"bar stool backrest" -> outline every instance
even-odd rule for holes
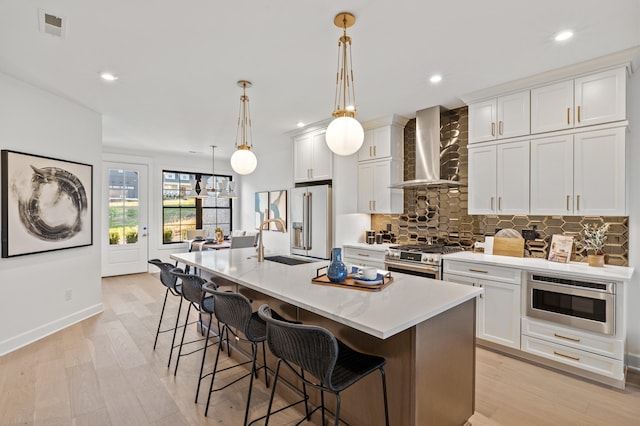
[[[239,330],[250,340],[257,340],[264,337],[252,332],[250,325],[252,317],[252,308],[251,303],[248,298],[241,294],[217,290],[207,292],[213,294],[214,300],[214,305],[217,319],[221,322]]]
[[[159,259],[152,259],[147,262],[153,265],[160,269],[160,280],[162,283],[164,285],[175,292],[177,292],[176,286],[177,282],[177,277],[170,272],[176,267],[169,263],[163,262]]]
[[[183,273],[183,270],[179,268],[175,268],[170,272],[176,277],[181,279],[182,283],[182,294],[185,299],[192,303],[198,304],[201,302],[203,294],[202,286],[208,281],[196,275],[188,274]]]
[[[267,343],[271,352],[277,357],[296,365],[321,380],[328,389],[333,390],[331,379],[338,355],[338,344],[334,335],[324,328],[312,325],[296,324],[279,320],[273,317],[269,306],[265,304],[258,309],[258,314],[267,324]]]

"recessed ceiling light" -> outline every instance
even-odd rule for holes
[[[118,76],[115,75],[109,72],[102,72],[99,74],[102,79],[106,81],[114,81],[118,80]]]
[[[301,121],[298,121],[296,124],[298,128],[304,127],[305,125],[305,123]]]
[[[442,78],[442,76],[437,74],[430,77],[429,81],[434,84],[441,82]]]
[[[555,41],[563,41],[567,40],[573,36],[573,32],[570,30],[566,30],[559,33],[555,36]]]

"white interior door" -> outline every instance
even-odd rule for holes
[[[102,182],[103,188],[103,204],[104,208],[102,224],[103,239],[102,258],[102,276],[108,276],[147,272],[148,248],[148,215],[147,166],[142,164],[135,164],[111,162],[104,162]]]

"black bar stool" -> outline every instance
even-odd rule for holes
[[[182,304],[182,299],[181,284],[179,284],[176,276],[170,272],[176,267],[171,264],[164,262],[159,259],[152,259],[147,262],[153,265],[160,269],[160,281],[166,288],[164,299],[156,333],[153,348],[155,351],[159,334],[166,332],[173,331],[170,355],[169,356],[168,366],[170,365],[176,334],[178,327]],[[161,330],[161,326],[169,293],[180,298],[175,325],[171,328]]]
[[[355,351],[336,338],[332,333],[321,327],[311,325],[295,324],[279,320],[273,316],[270,308],[266,304],[259,307],[258,314],[267,324],[267,343],[271,351],[278,359],[265,424],[267,426],[271,413],[271,409],[279,376],[280,368],[283,363],[307,385],[311,386],[321,391],[321,405],[305,416],[308,421],[311,415],[318,409],[322,408],[322,424],[325,425],[324,391],[333,393],[336,397],[335,426],[339,424],[341,400],[340,393],[374,371],[379,369],[382,379],[385,416],[385,425],[389,425],[386,383],[384,368],[386,362],[385,358]],[[320,382],[315,382],[307,379],[296,371],[294,365],[317,378]]]
[[[243,295],[237,293],[217,291],[214,285],[204,284],[203,290],[214,297],[215,316],[222,325],[219,335],[228,337],[229,332],[235,336],[235,340],[250,343],[252,351],[250,360],[243,362],[218,370],[218,362],[222,348],[219,344],[214,366],[205,413],[207,417],[212,393],[224,389],[248,376],[250,377],[244,420],[243,425],[247,425],[254,378],[258,376],[259,370],[264,369],[266,386],[269,387],[269,378],[267,373],[265,347],[264,342],[266,338],[266,323],[260,319],[256,312],[252,312],[251,302]],[[214,389],[214,382],[217,373],[248,364],[251,363],[251,370],[247,373],[220,388]],[[258,367],[257,362],[259,342],[262,344],[263,360],[263,365]],[[240,337],[239,333],[244,334],[244,338]]]

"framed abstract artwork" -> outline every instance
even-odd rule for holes
[[[7,150],[1,150],[1,162],[2,184],[1,190],[2,204],[2,257],[4,258],[92,245],[93,241],[92,192],[93,166],[86,164]]]
[[[268,219],[269,209],[269,205],[268,192],[255,192],[255,206],[254,210],[255,214],[255,228],[259,229],[260,224],[265,220]]]
[[[275,191],[269,191],[269,219],[278,218],[283,219],[285,224],[287,223],[287,190],[279,190]],[[275,223],[270,223],[270,230],[279,231]]]

